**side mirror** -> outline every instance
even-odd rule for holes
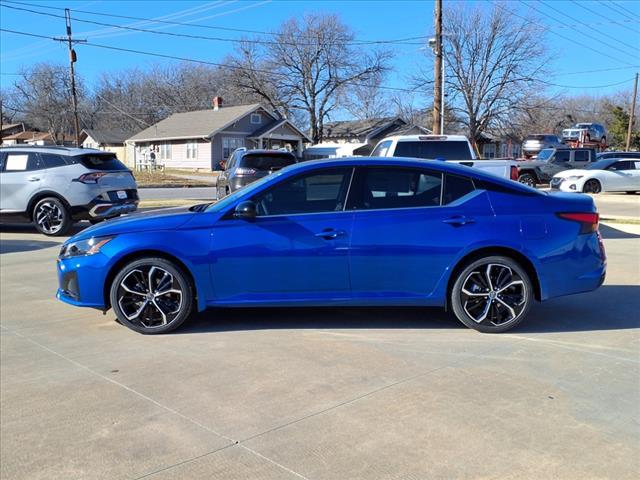
[[[233,214],[234,218],[247,220],[249,221],[254,220],[257,216],[257,207],[254,201],[243,201],[238,204],[235,209]]]

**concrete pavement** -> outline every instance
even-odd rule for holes
[[[602,227],[610,265],[605,285],[596,292],[558,299],[534,307],[529,318],[511,334],[484,335],[468,330],[440,309],[280,309],[212,310],[200,315],[174,334],[152,337],[138,335],[115,323],[113,314],[74,308],[55,301],[55,260],[61,240],[45,238],[26,229],[3,229],[0,238],[0,421],[0,477],[6,479],[97,478],[205,479],[470,478],[637,478],[640,473],[640,401],[640,226],[606,225]]]

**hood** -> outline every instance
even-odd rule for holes
[[[107,220],[84,230],[69,240],[74,241],[97,236],[104,236],[128,233],[142,232],[153,230],[168,230],[177,228],[183,225],[189,220],[199,214],[188,209],[192,207],[175,207],[149,211],[138,213],[115,219]]]
[[[565,170],[554,175],[554,177],[565,178],[572,176],[585,176],[589,175],[594,171],[591,171],[583,169],[568,169],[570,170]]]

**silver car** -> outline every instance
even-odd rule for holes
[[[117,159],[113,153],[98,150],[61,147],[19,146],[0,148],[0,220],[4,222],[15,221],[32,221],[41,233],[54,236],[64,235],[76,220],[88,220],[92,223],[135,211],[138,203],[137,185],[131,171]]]
[[[577,123],[574,127],[562,130],[562,135],[563,141],[572,141],[595,142],[603,144],[601,145],[606,145],[606,130],[601,124],[595,123]]]
[[[549,134],[533,134],[526,137],[522,145],[522,151],[525,158],[531,158],[538,155],[541,150],[551,148],[557,148],[563,146],[561,139],[557,135]]]

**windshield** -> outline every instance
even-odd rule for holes
[[[242,157],[239,166],[259,170],[269,170],[282,168],[295,163],[295,158],[293,155],[286,153],[261,153],[259,154],[247,154]]]
[[[553,149],[544,149],[539,152],[539,153],[537,157],[537,160],[544,161],[546,161],[553,155],[554,151]]]
[[[616,159],[605,159],[594,162],[585,168],[588,170],[604,170],[617,161]]]

